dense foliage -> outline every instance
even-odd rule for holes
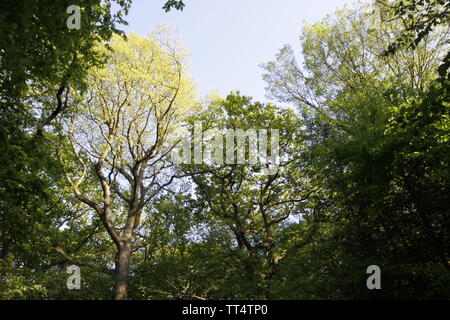
[[[35,1],[5,1],[1,3],[0,42],[0,299],[445,299],[450,299],[450,164],[449,1],[380,1],[340,11],[313,25],[306,25],[301,34],[302,64],[296,61],[294,48],[285,45],[273,60],[262,65],[268,95],[279,103],[259,103],[236,91],[223,98],[214,94],[197,99],[194,82],[188,74],[188,54],[167,28],[161,27],[145,38],[134,34],[124,36],[119,29],[132,1],[90,1],[80,1],[85,11],[82,32],[67,29],[65,25],[67,1],[45,1],[46,11]],[[240,151],[233,139],[231,155],[259,158],[257,163],[219,161],[229,149],[216,148],[208,161],[197,161],[197,155],[219,141],[226,130],[247,131],[249,144]],[[368,290],[366,269],[372,265],[380,266],[382,290]],[[69,264],[81,267],[81,290],[69,290],[66,285]],[[252,149],[250,132],[266,132],[267,155]],[[187,145],[182,154],[190,161],[178,163],[172,156],[177,147]],[[163,10],[183,9],[184,1],[167,1]],[[200,123],[201,144],[190,138]],[[276,150],[279,159],[269,157]]]

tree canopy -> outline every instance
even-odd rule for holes
[[[160,26],[145,37],[120,31],[132,1],[80,1],[83,29],[73,30],[66,27],[68,1],[4,1],[0,6],[0,91],[0,299],[450,299],[450,173],[449,1],[377,1],[372,4],[357,4],[302,28],[299,45],[303,60],[296,60],[296,47],[284,45],[272,61],[261,64],[267,95],[276,102],[261,103],[238,91],[222,97],[216,93],[198,98],[194,79],[189,75],[189,54],[168,26]],[[68,266],[81,268],[81,290],[71,290],[68,286]],[[382,288],[370,289],[367,270],[374,266],[381,269]],[[163,11],[182,10],[185,2],[169,0],[163,4]]]

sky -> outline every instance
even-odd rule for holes
[[[291,44],[300,57],[299,34],[304,23],[314,23],[346,5],[351,6],[354,0],[184,0],[186,6],[183,11],[172,10],[168,13],[161,9],[166,0],[134,0],[127,18],[129,25],[123,28],[127,33],[132,32],[145,36],[159,24],[171,25],[177,32],[177,36],[191,54],[191,67],[190,74],[198,84],[199,96],[205,95],[211,90],[217,90],[223,97],[232,91],[240,90],[241,94],[253,97],[255,101],[269,102],[265,95],[265,83],[262,79],[262,71],[259,64],[273,60],[279,49],[285,44]]]

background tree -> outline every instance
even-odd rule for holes
[[[281,258],[277,248],[277,235],[282,224],[293,215],[299,214],[301,205],[313,191],[297,166],[296,157],[302,145],[302,138],[298,134],[297,128],[301,125],[291,109],[281,110],[270,104],[266,105],[257,102],[253,103],[250,98],[236,94],[231,94],[225,99],[214,102],[201,114],[190,118],[191,123],[201,122],[204,132],[204,145],[213,143],[208,136],[208,132],[214,131],[224,134],[226,130],[267,130],[268,156],[278,148],[273,143],[271,130],[279,130],[279,165],[275,166],[270,157],[261,163],[249,164],[250,157],[258,155],[256,150],[250,148],[251,140],[245,147],[245,164],[237,163],[238,143],[230,145],[224,136],[222,150],[225,159],[226,149],[230,148],[235,156],[235,164],[215,164],[208,161],[200,165],[182,165],[183,172],[190,174],[195,185],[195,196],[198,200],[198,205],[204,209],[204,214],[221,223],[233,234],[236,247],[248,258],[244,263],[248,268],[245,274],[249,279],[254,277],[255,286],[252,293],[248,293],[254,298],[266,297],[267,284],[272,274],[275,263]],[[269,167],[274,166],[271,174],[263,170]]]
[[[447,277],[441,268],[448,268],[448,236],[449,232],[447,203],[448,185],[447,175],[442,173],[448,169],[447,146],[439,141],[445,141],[448,134],[447,119],[448,108],[443,96],[436,105],[430,101],[423,105],[419,102],[429,94],[437,74],[438,63],[448,49],[446,45],[448,34],[447,29],[439,29],[427,36],[415,49],[401,48],[391,55],[384,55],[386,39],[396,40],[404,28],[397,20],[382,24],[378,12],[371,7],[360,7],[354,10],[340,12],[335,18],[305,28],[302,38],[304,61],[303,68],[298,67],[288,46],[282,49],[276,60],[265,65],[269,93],[279,99],[297,104],[306,125],[305,134],[309,147],[304,154],[311,180],[316,182],[323,196],[321,210],[328,223],[318,223],[319,235],[328,230],[323,250],[333,250],[340,264],[324,259],[322,269],[331,272],[333,279],[345,279],[346,284],[338,291],[344,297],[365,297],[368,293],[360,271],[372,264],[378,264],[392,283],[409,283],[403,287],[393,285],[383,290],[384,297],[446,296],[448,292],[442,287],[437,288],[434,281],[441,277]],[[432,151],[444,152],[438,156]],[[432,162],[428,155],[437,161]]]

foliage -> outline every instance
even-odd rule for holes
[[[362,7],[348,12],[341,12],[333,19],[306,27],[302,39],[305,65],[301,71],[293,59],[292,50],[288,47],[283,48],[275,61],[265,65],[269,92],[277,98],[297,104],[305,121],[310,148],[304,154],[312,179],[320,189],[322,198],[306,226],[316,229],[318,239],[311,243],[315,251],[310,253],[308,243],[298,251],[292,259],[306,274],[299,282],[310,277],[311,283],[299,283],[309,288],[326,284],[322,292],[333,298],[401,298],[424,297],[445,298],[448,293],[443,286],[436,286],[435,279],[449,270],[448,221],[448,160],[448,92],[434,83],[440,58],[446,51],[445,30],[430,34],[414,49],[400,48],[391,55],[384,56],[384,44],[380,39],[395,39],[403,27],[394,20],[387,24],[376,24],[378,14]],[[379,264],[389,284],[380,292],[371,293],[365,287],[361,272],[371,264]],[[316,298],[313,292],[307,290],[297,290],[299,296]],[[438,51],[433,52],[436,41],[443,43]],[[314,256],[312,267],[302,261],[302,254],[306,262]],[[281,283],[296,283],[293,276]],[[293,263],[287,272],[296,275]],[[319,220],[314,227],[317,214]]]
[[[172,9],[170,8],[175,8],[176,10],[180,10],[182,11],[185,6],[184,2],[180,0],[169,0],[164,4],[163,9],[167,12],[168,12]]]
[[[293,48],[285,45],[273,60],[262,65],[268,95],[286,106],[257,102],[235,91],[224,97],[214,94],[197,101],[194,82],[188,74],[188,53],[164,26],[144,38],[132,33],[124,37],[117,28],[132,1],[116,1],[117,14],[112,14],[112,1],[82,1],[82,30],[65,29],[66,2],[45,2],[47,10],[31,0],[19,4],[5,1],[17,11],[1,10],[0,71],[1,106],[0,121],[0,299],[339,299],[449,299],[450,265],[450,143],[450,87],[448,81],[448,1],[379,1],[372,5],[356,5],[351,9],[341,10],[313,25],[306,25],[301,34],[302,63],[297,62]],[[196,152],[218,147],[203,161],[174,162],[172,151],[182,144],[187,160],[195,160]],[[66,286],[68,265],[81,267],[82,290],[69,290]],[[382,290],[369,290],[366,285],[368,265],[380,266]],[[268,154],[255,148],[254,138],[266,130]],[[222,134],[239,129],[247,137],[228,140]],[[183,1],[167,1],[162,9],[184,9]],[[201,142],[194,140],[190,131],[201,123]],[[233,161],[210,161],[219,155],[232,154]],[[188,132],[184,143],[179,134]],[[278,150],[278,159],[269,155]]]

